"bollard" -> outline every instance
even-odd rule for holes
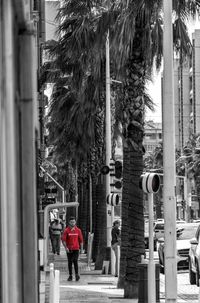
[[[54,303],[59,303],[60,297],[60,287],[59,289],[60,285],[59,286],[60,282],[60,272],[59,270],[55,270],[55,274],[54,285]]]
[[[54,303],[54,264],[52,263],[50,263],[50,288],[49,299],[49,303]]]
[[[144,263],[142,263],[138,264],[139,270],[139,288],[138,299],[138,303],[149,303],[148,298],[148,262]],[[156,292],[156,303],[159,303],[160,301],[160,266],[159,264],[155,264],[155,274]]]
[[[115,254],[112,248],[111,249],[111,274],[114,275],[115,275],[115,264],[117,261],[115,255]]]
[[[120,246],[118,245],[117,247],[118,251],[117,255],[118,257],[117,263],[118,261],[117,269],[117,273],[116,273],[119,278],[120,268]]]

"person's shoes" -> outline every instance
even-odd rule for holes
[[[76,275],[76,281],[79,281],[80,280],[80,276],[78,275]]]
[[[58,253],[57,251],[57,255],[60,255],[59,251]]]
[[[69,276],[67,281],[72,281],[72,276],[71,275]]]
[[[115,276],[116,277],[118,277],[117,273]]]

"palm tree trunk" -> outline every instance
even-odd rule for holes
[[[145,250],[144,239],[144,217],[143,212],[144,208],[143,203],[143,194],[139,186],[139,181],[143,166],[143,162],[142,153],[135,150],[129,145],[128,151],[129,155],[128,159],[124,163],[124,177],[123,200],[123,207],[125,216],[128,214],[127,224],[121,223],[123,224],[122,243],[123,243],[122,250],[121,269],[124,263],[126,264],[124,276],[124,298],[138,298],[139,272],[138,265],[141,261],[141,255],[144,255]],[[125,255],[125,261],[123,255],[123,251]],[[122,279],[121,273],[119,278]]]
[[[124,284],[126,273],[126,268],[127,264],[126,260],[127,254],[127,248],[129,244],[128,239],[128,224],[127,220],[128,216],[128,203],[125,201],[129,201],[126,193],[124,189],[123,191],[123,195],[122,214],[122,221],[121,240],[121,249],[120,268],[120,274],[118,282],[118,288],[124,288]],[[125,147],[124,146],[123,155],[123,184],[127,184],[125,183],[126,181],[125,176],[128,173],[127,168],[129,168],[129,161],[130,163],[129,156],[129,149]]]
[[[143,193],[139,186],[140,177],[143,171],[143,148],[144,118],[145,67],[142,55],[140,49],[141,46],[139,36],[136,35],[136,38],[133,43],[134,47],[133,53],[127,65],[126,72],[126,78],[124,88],[124,109],[123,109],[126,120],[123,125],[123,132],[126,140],[124,146],[123,178],[122,213],[122,244],[120,272],[118,287],[124,287],[124,298],[138,298],[139,274],[139,270],[138,265],[141,261],[141,255],[144,255],[145,251],[144,234],[144,216]]]

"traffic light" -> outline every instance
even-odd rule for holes
[[[158,174],[154,173],[145,173],[140,176],[139,186],[144,192],[148,194],[149,193],[154,193],[158,192],[158,191],[160,187],[160,178]]]
[[[120,199],[119,195],[115,193],[112,193],[108,195],[107,198],[107,204],[111,205],[112,206],[116,206],[120,203]]]
[[[106,175],[109,174],[110,176],[110,181],[111,191],[112,193],[116,191],[118,192],[121,190],[122,186],[122,175],[123,177],[122,170],[123,168],[122,161],[115,161],[112,159],[111,158],[109,166],[105,165],[101,167],[100,172],[102,175]]]
[[[182,208],[186,208],[186,201],[184,200],[182,200]]]
[[[113,183],[115,188],[117,189],[121,189],[122,187],[122,179],[123,173],[122,171],[123,167],[122,162],[118,160],[119,161],[115,161],[114,166],[114,178]]]
[[[110,170],[109,166],[105,165],[100,169],[101,174],[103,175],[107,175],[110,171]]]
[[[115,161],[115,176],[117,179],[121,179],[122,177],[122,162],[120,161]]]

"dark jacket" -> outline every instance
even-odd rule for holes
[[[115,226],[112,228],[111,237],[112,235],[111,245],[114,245],[116,243],[120,244],[121,236],[121,232],[119,228]]]

